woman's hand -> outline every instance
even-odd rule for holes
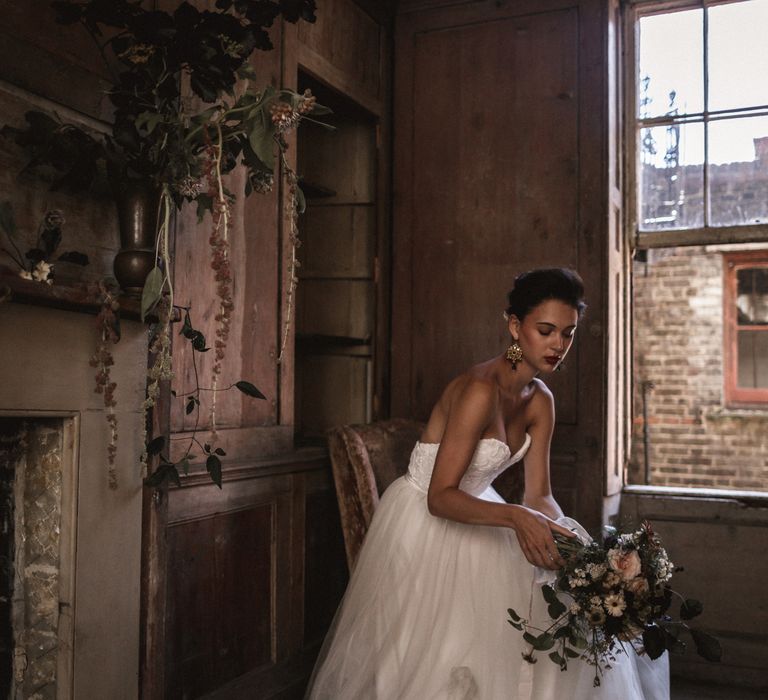
[[[512,527],[515,531],[522,550],[527,560],[532,564],[539,567],[554,570],[561,568],[565,563],[558,551],[553,536],[553,531],[571,538],[577,537],[573,532],[560,525],[542,513],[523,506],[513,506],[515,510]]]

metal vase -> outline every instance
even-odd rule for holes
[[[122,178],[110,173],[110,184],[116,200],[120,241],[120,250],[115,258],[113,268],[115,277],[126,296],[140,298],[146,277],[155,265],[155,253],[154,246],[158,223],[158,213],[161,195],[161,189],[149,180]]]

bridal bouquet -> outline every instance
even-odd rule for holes
[[[555,540],[566,565],[555,574],[555,582],[541,588],[553,624],[545,629],[538,629],[512,609],[508,610],[511,625],[522,632],[531,649],[523,658],[535,664],[534,651],[550,651],[549,658],[565,671],[569,659],[582,658],[595,667],[595,686],[600,685],[600,675],[629,645],[635,653],[647,653],[652,660],[658,658],[665,650],[682,651],[686,645],[679,638],[682,631],[689,632],[700,655],[711,661],[720,661],[721,646],[715,638],[699,630],[690,628],[686,622],[700,614],[704,608],[699,601],[682,597],[671,589],[669,582],[675,569],[660,541],[648,522],[643,522],[642,527],[633,533],[619,534],[609,527],[602,542],[591,541],[587,543],[557,535]],[[680,598],[679,620],[673,620],[668,614],[674,595]]]

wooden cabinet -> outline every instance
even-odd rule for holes
[[[191,475],[183,480],[184,487],[170,492],[167,534],[168,541],[165,697],[170,700],[202,697],[219,698],[244,698],[301,697],[315,657],[344,590],[347,579],[344,550],[335,496],[326,456],[317,448],[254,463],[231,466],[225,470],[223,490],[212,485],[204,474]]]

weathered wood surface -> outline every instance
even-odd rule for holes
[[[184,489],[171,489],[169,507],[169,540],[166,698],[198,696],[246,673],[236,684],[246,684],[249,693],[241,697],[266,697],[264,689],[281,684],[286,668],[293,668],[293,683],[306,682],[313,656],[340,599],[346,580],[343,545],[327,459],[317,451],[308,456],[297,452],[293,458],[253,463],[225,472],[223,491],[193,475],[184,480]]]
[[[605,207],[601,4],[596,2],[554,2],[452,3],[430,9],[403,6],[396,31],[394,229],[393,326],[392,413],[425,419],[446,382],[467,367],[502,351],[509,337],[502,316],[507,291],[517,273],[539,266],[571,266],[582,272],[593,311],[587,316],[563,373],[551,381],[556,396],[558,423],[553,447],[555,455],[575,453],[576,459],[552,457],[556,491],[591,525],[601,517],[602,497],[593,485],[603,481],[604,405],[599,399],[605,391],[605,341],[603,328]]]

